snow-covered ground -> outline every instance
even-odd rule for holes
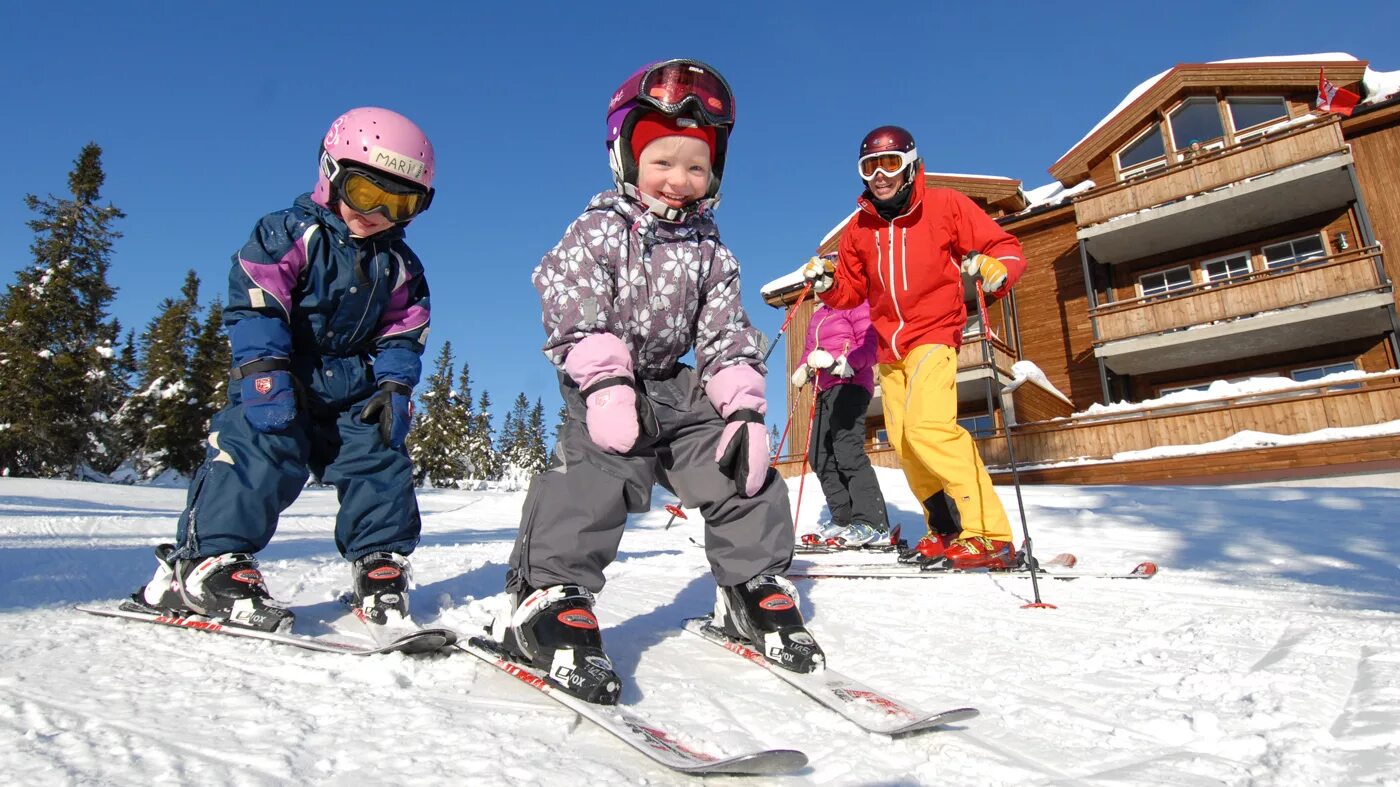
[[[1400,489],[1316,487],[1028,487],[1024,497],[1038,553],[1076,552],[1082,568],[1125,569],[1144,559],[1162,566],[1154,580],[1043,582],[1042,593],[1058,610],[1022,609],[1032,590],[1026,579],[973,575],[925,580],[800,580],[804,612],[836,668],[927,710],[973,704],[983,715],[954,727],[895,740],[863,732],[754,667],[678,630],[680,619],[708,611],[713,601],[697,515],[666,532],[662,494],[653,513],[634,517],[598,609],[610,654],[629,681],[622,698],[649,718],[671,719],[729,752],[761,745],[803,749],[812,764],[795,776],[745,780],[749,784],[1400,784]],[[88,616],[69,610],[72,603],[114,601],[148,578],[151,546],[170,536],[185,493],[180,489],[0,479],[0,635],[10,648],[0,664],[0,769],[7,784],[672,784],[685,782],[534,692],[468,656],[340,656]],[[522,497],[520,493],[430,491],[421,496],[426,533],[415,559],[419,621],[472,630],[487,618],[501,587]],[[335,596],[348,587],[348,571],[331,546],[334,492],[312,488],[289,513],[263,564],[273,592],[297,607],[300,626],[312,633],[339,614]],[[915,504],[897,471],[881,471],[888,502],[907,532],[918,529]],[[808,528],[821,510],[821,494],[809,477],[800,516]],[[1015,516],[1013,490],[1000,490]]]

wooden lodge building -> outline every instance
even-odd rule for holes
[[[1395,470],[1400,467],[1400,434],[1370,435],[1296,445],[1204,452],[1173,458],[1124,459],[1120,452],[1215,443],[1245,430],[1297,436],[1326,428],[1367,427],[1400,419],[1400,326],[1394,282],[1400,274],[1400,95],[1378,100],[1364,93],[1365,60],[1321,58],[1179,65],[1145,84],[1048,169],[1057,182],[1028,194],[1013,179],[927,174],[927,186],[961,190],[1022,242],[1029,267],[1010,297],[992,305],[985,335],[974,303],[958,364],[959,421],[977,438],[982,455],[998,484],[1012,480],[1003,422],[1008,424],[1022,481],[1048,483],[1216,482]],[[1359,380],[1175,405],[1152,405],[1150,400],[1215,381],[1275,376],[1305,383],[1345,369],[1371,373]],[[1351,117],[1314,110],[1321,68],[1329,80],[1363,96]],[[898,466],[884,435],[878,387],[868,419],[867,449],[876,466]],[[808,419],[794,416],[779,468],[785,475],[801,472]],[[815,298],[809,298],[793,317],[786,344],[788,374],[795,368]],[[802,281],[788,276],[764,289],[770,306],[792,308]],[[1012,363],[1031,361],[1050,385],[1012,375]],[[809,412],[813,390],[788,391],[796,414]],[[1141,408],[1086,412],[1092,404],[1147,401]],[[844,221],[816,249],[834,254]]]

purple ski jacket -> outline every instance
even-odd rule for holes
[[[694,215],[681,223],[665,222],[632,199],[610,190],[593,197],[584,213],[572,223],[559,243],[548,252],[533,272],[533,282],[541,297],[546,342],[542,351],[562,371],[571,348],[589,334],[610,333],[620,338],[631,351],[635,375],[641,379],[669,377],[682,357],[694,349],[697,369],[702,385],[723,367],[747,363],[764,375],[762,335],[752,326],[741,303],[739,264],[720,240],[718,228],[709,213]]]
[[[853,308],[841,310],[822,305],[813,313],[807,329],[805,344],[800,363],[805,363],[813,350],[818,348],[828,351],[835,359],[845,354],[854,374],[849,378],[840,378],[826,370],[814,374],[818,391],[824,391],[841,384],[858,384],[874,395],[874,366],[876,359],[878,337],[870,318],[870,308],[868,302],[862,302]]]

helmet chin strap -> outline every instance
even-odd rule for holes
[[[682,222],[690,216],[712,210],[718,205],[719,195],[713,198],[702,199],[680,208],[673,207],[663,201],[641,191],[634,185],[628,183],[618,183],[619,190],[625,195],[634,199],[646,206],[649,211],[666,221],[673,222]]]

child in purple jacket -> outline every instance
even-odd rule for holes
[[[508,605],[492,625],[492,635],[518,659],[539,668],[561,689],[590,702],[616,704],[622,685],[603,649],[592,601],[605,584],[603,570],[616,556],[627,515],[650,510],[652,487],[659,483],[704,516],[706,552],[717,586],[714,624],[784,668],[806,673],[823,668],[824,655],[805,627],[792,584],[783,577],[793,555],[792,523],[786,484],[769,466],[763,357],[760,335],[751,325],[741,304],[738,262],[721,241],[713,216],[734,116],[732,95],[723,78],[708,65],[692,60],[669,60],[642,68],[614,92],[609,108],[607,146],[617,189],[597,195],[533,273],[542,301],[546,356],[557,366],[567,413],[550,466],[531,481],[507,579]],[[693,350],[695,369],[679,362]]]
[[[884,498],[865,449],[866,415],[873,394],[877,336],[870,319],[869,305],[863,302],[851,309],[839,310],[822,305],[813,313],[808,328],[803,356],[791,379],[796,388],[814,381],[816,392],[808,458],[826,497],[832,520],[818,529],[818,537],[835,546],[860,547],[887,536],[889,527]]]

